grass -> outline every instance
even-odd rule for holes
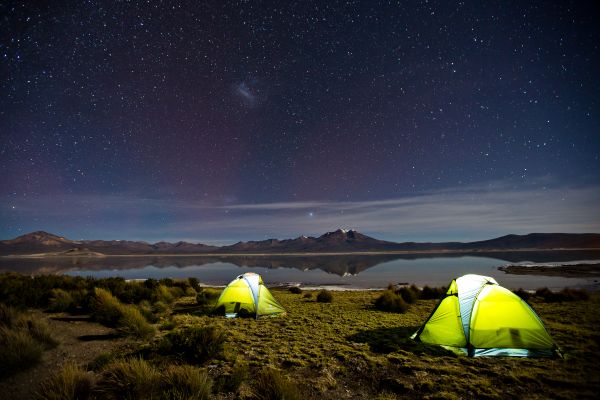
[[[0,303],[0,377],[12,374],[18,371],[29,368],[37,364],[40,360],[44,351],[55,347],[58,343],[52,336],[46,323],[33,318],[28,314],[6,306]]]
[[[144,360],[139,358],[132,358],[130,359],[116,361],[106,366],[102,372],[100,381],[97,390],[100,398],[113,399],[144,399],[157,398],[160,391],[161,380],[161,376],[158,370],[153,366]]]
[[[383,292],[380,296],[375,299],[373,303],[376,309],[383,311],[393,312],[400,313],[405,313],[408,309],[408,304],[404,300],[402,296],[394,291],[388,289]]]
[[[331,303],[333,300],[333,293],[325,289],[322,289],[324,290],[319,291],[316,298],[317,302],[324,303]]]
[[[41,384],[38,393],[38,399],[43,400],[85,400],[91,398],[94,382],[92,376],[75,364],[69,362],[63,369]]]
[[[100,288],[95,288],[95,300],[93,308],[93,315],[96,321],[109,326],[118,327],[120,332],[140,338],[147,338],[153,336],[155,332],[154,327],[150,325],[137,307],[129,304],[123,304],[107,290]]]
[[[181,359],[193,363],[201,364],[211,359],[221,357],[224,353],[224,347],[226,339],[226,334],[220,327],[213,325],[204,326],[200,325],[193,325],[180,328],[167,334],[163,340],[161,347],[162,351],[171,354],[175,354]]]
[[[254,381],[254,397],[258,400],[300,400],[302,397],[295,383],[284,375],[282,372],[274,368],[266,367],[257,376]]]
[[[211,398],[212,380],[205,371],[193,366],[185,365],[172,365],[165,372],[162,379],[163,384],[162,393],[162,398],[167,399],[205,400]]]
[[[287,316],[260,319],[228,319],[201,311],[172,312],[181,304],[197,305],[195,294],[175,300],[172,306],[159,307],[154,299],[144,305],[145,311],[154,313],[158,326],[164,327],[151,342],[143,342],[129,351],[124,360],[103,355],[89,367],[96,383],[93,393],[96,398],[188,398],[190,387],[202,388],[211,387],[209,395],[217,399],[279,398],[286,392],[288,397],[333,399],[346,398],[392,399],[397,398],[556,398],[570,399],[594,398],[600,389],[600,367],[596,361],[600,352],[600,294],[565,291],[562,301],[547,301],[547,291],[543,290],[537,295],[531,294],[528,301],[542,319],[566,358],[564,359],[472,358],[457,356],[437,346],[425,345],[409,339],[431,313],[444,289],[424,288],[405,313],[393,313],[375,308],[373,304],[385,291],[335,292],[335,301],[329,304],[314,301],[319,291],[303,290],[302,294],[295,294],[286,289],[271,289],[272,294],[287,311]],[[140,286],[152,291],[160,286],[175,287],[177,282],[155,281]],[[0,321],[12,326],[14,310],[0,309]],[[391,292],[398,296],[399,289],[392,288]]]

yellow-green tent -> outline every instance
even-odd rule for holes
[[[425,343],[441,345],[452,350],[460,351],[471,356],[515,356],[519,357],[552,356],[558,354],[558,350],[540,318],[526,302],[509,290],[500,286],[493,278],[471,274],[463,276],[452,281],[445,296],[438,304],[428,319],[412,338]]]
[[[216,308],[219,312],[223,311],[227,317],[248,316],[254,316],[257,318],[263,316],[285,313],[285,309],[279,304],[264,284],[259,274],[249,272],[237,277],[228,284],[221,294],[216,304]]]

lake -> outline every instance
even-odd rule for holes
[[[600,290],[599,282],[593,278],[569,278],[546,276],[513,275],[499,271],[498,267],[507,264],[528,261],[536,263],[600,260],[600,251],[552,251],[548,252],[526,252],[462,254],[409,254],[312,256],[159,256],[83,258],[10,259],[4,258],[0,260],[0,270],[36,274],[46,273],[79,276],[105,277],[118,276],[128,279],[165,278],[180,278],[195,277],[206,285],[225,285],[239,274],[253,272],[260,274],[267,285],[288,284],[300,284],[304,286],[334,286],[348,288],[384,288],[390,283],[405,283],[434,286],[447,285],[453,278],[470,273],[494,277],[503,286],[514,289],[518,288],[533,289],[546,286],[556,290],[565,287],[582,287],[593,290]]]

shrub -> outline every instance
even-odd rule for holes
[[[391,290],[385,290],[374,302],[374,306],[379,310],[391,312],[401,313],[405,313],[408,309],[408,305],[401,296],[397,293]]]
[[[249,371],[248,365],[244,362],[240,362],[236,360],[232,370],[231,374],[227,375],[222,375],[218,381],[218,388],[220,392],[232,393],[236,393],[243,382],[248,379]]]
[[[1,303],[0,304],[0,326],[5,326],[11,328],[17,321],[19,317],[19,314],[14,308]]]
[[[201,289],[199,285],[199,281],[198,279],[194,277],[190,277],[189,279],[188,277],[188,282],[189,286],[197,292],[200,292],[201,290]]]
[[[34,339],[44,346],[45,349],[49,349],[54,347],[58,345],[58,341],[53,338],[50,333],[50,330],[46,322],[42,320],[36,320],[29,317],[25,317],[23,321],[26,325],[29,333]]]
[[[202,306],[211,305],[215,303],[220,294],[220,292],[208,288],[204,288],[199,291],[196,297],[197,304]]]
[[[91,371],[95,371],[97,372],[105,368],[109,363],[113,362],[114,358],[115,358],[113,354],[109,353],[103,353],[99,355],[92,361],[87,365],[87,369]]]
[[[93,386],[93,381],[91,376],[85,371],[74,364],[67,364],[62,370],[45,381],[40,385],[40,389],[38,393],[38,398],[42,400],[84,400],[90,398]]]
[[[528,301],[530,296],[530,293],[526,291],[521,288],[518,289],[512,292],[515,294],[525,301]]]
[[[590,295],[586,291],[582,289],[578,289],[566,288],[558,292],[553,292],[547,288],[541,288],[536,290],[535,295],[539,297],[542,297],[544,301],[549,303],[554,302],[564,302],[575,301],[588,300]]]
[[[198,363],[202,363],[210,359],[222,356],[224,351],[224,345],[226,338],[225,332],[219,327],[211,325],[207,326],[192,325],[184,328],[178,329],[167,334],[163,348],[176,354],[177,356],[190,362]]]
[[[163,389],[162,398],[169,399],[203,400],[211,398],[212,381],[206,372],[192,366],[186,365],[181,366],[170,366],[165,373],[163,377]]]
[[[141,313],[147,321],[151,323],[155,323],[158,322],[159,318],[153,312],[153,308],[151,304],[146,300],[144,300],[138,304],[138,308]]]
[[[108,326],[116,326],[121,316],[121,304],[119,300],[111,294],[108,290],[100,288],[94,288],[95,297],[93,303],[93,316],[96,321]]]
[[[52,289],[51,294],[52,292],[49,307],[49,311],[56,312],[64,312],[69,310],[74,307],[74,302],[72,297],[70,293],[62,289]]]
[[[102,394],[101,398],[116,399],[144,399],[157,398],[160,387],[160,374],[155,368],[142,359],[136,358],[112,362],[104,369],[98,391]]]
[[[254,392],[254,397],[259,400],[281,400],[279,399],[292,400],[301,399],[301,396],[297,386],[290,379],[286,377],[279,371],[275,369],[267,367],[262,370],[258,375],[255,381]]]
[[[155,301],[160,301],[164,303],[169,304],[173,302],[174,301],[174,297],[168,287],[162,284],[159,284],[154,290],[154,292],[153,297]],[[162,279],[161,282],[163,281]]]
[[[135,336],[139,338],[147,338],[154,335],[155,330],[146,320],[136,306],[132,305],[121,305],[120,309],[121,315],[118,322],[119,330],[127,334]]]
[[[322,289],[317,295],[317,299],[316,297],[317,302],[326,303],[331,303],[333,300],[333,294],[329,291],[325,289]]]
[[[4,376],[30,367],[36,364],[41,358],[43,350],[43,346],[30,335],[26,330],[20,329],[11,329],[6,326],[0,326],[0,376]]]
[[[420,295],[420,299],[427,300],[435,299],[439,299],[443,297],[445,294],[447,290],[445,287],[441,287],[431,288],[429,286],[425,286],[421,291]]]
[[[289,288],[289,291],[294,294],[300,294],[302,293],[302,289],[300,287],[296,286],[293,286]]]
[[[397,294],[401,296],[404,301],[409,304],[413,304],[414,303],[418,300],[419,296],[419,291],[415,286],[414,290],[413,287],[401,287],[397,292]]]

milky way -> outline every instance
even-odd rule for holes
[[[444,204],[444,192],[465,203],[464,193],[473,193],[472,198],[485,198],[491,192],[510,193],[499,214],[514,203],[529,202],[548,191],[556,202],[538,211],[555,215],[555,225],[533,225],[530,229],[597,230],[600,219],[599,208],[582,203],[598,196],[600,184],[599,42],[599,8],[594,2],[389,2],[371,1],[281,2],[239,1],[119,3],[111,1],[24,3],[0,1],[0,238],[11,237],[32,229],[44,229],[73,237],[176,238],[225,241],[301,233],[318,234],[343,224],[390,238],[410,237],[412,230],[400,223],[379,228],[369,223],[371,214],[353,214],[354,206],[384,200],[436,198],[436,204]],[[470,239],[477,235],[529,230],[525,225],[515,229],[490,217],[479,224],[437,220],[424,225],[421,238]],[[384,221],[396,221],[404,211],[387,207]],[[260,211],[246,206],[266,204]]]

